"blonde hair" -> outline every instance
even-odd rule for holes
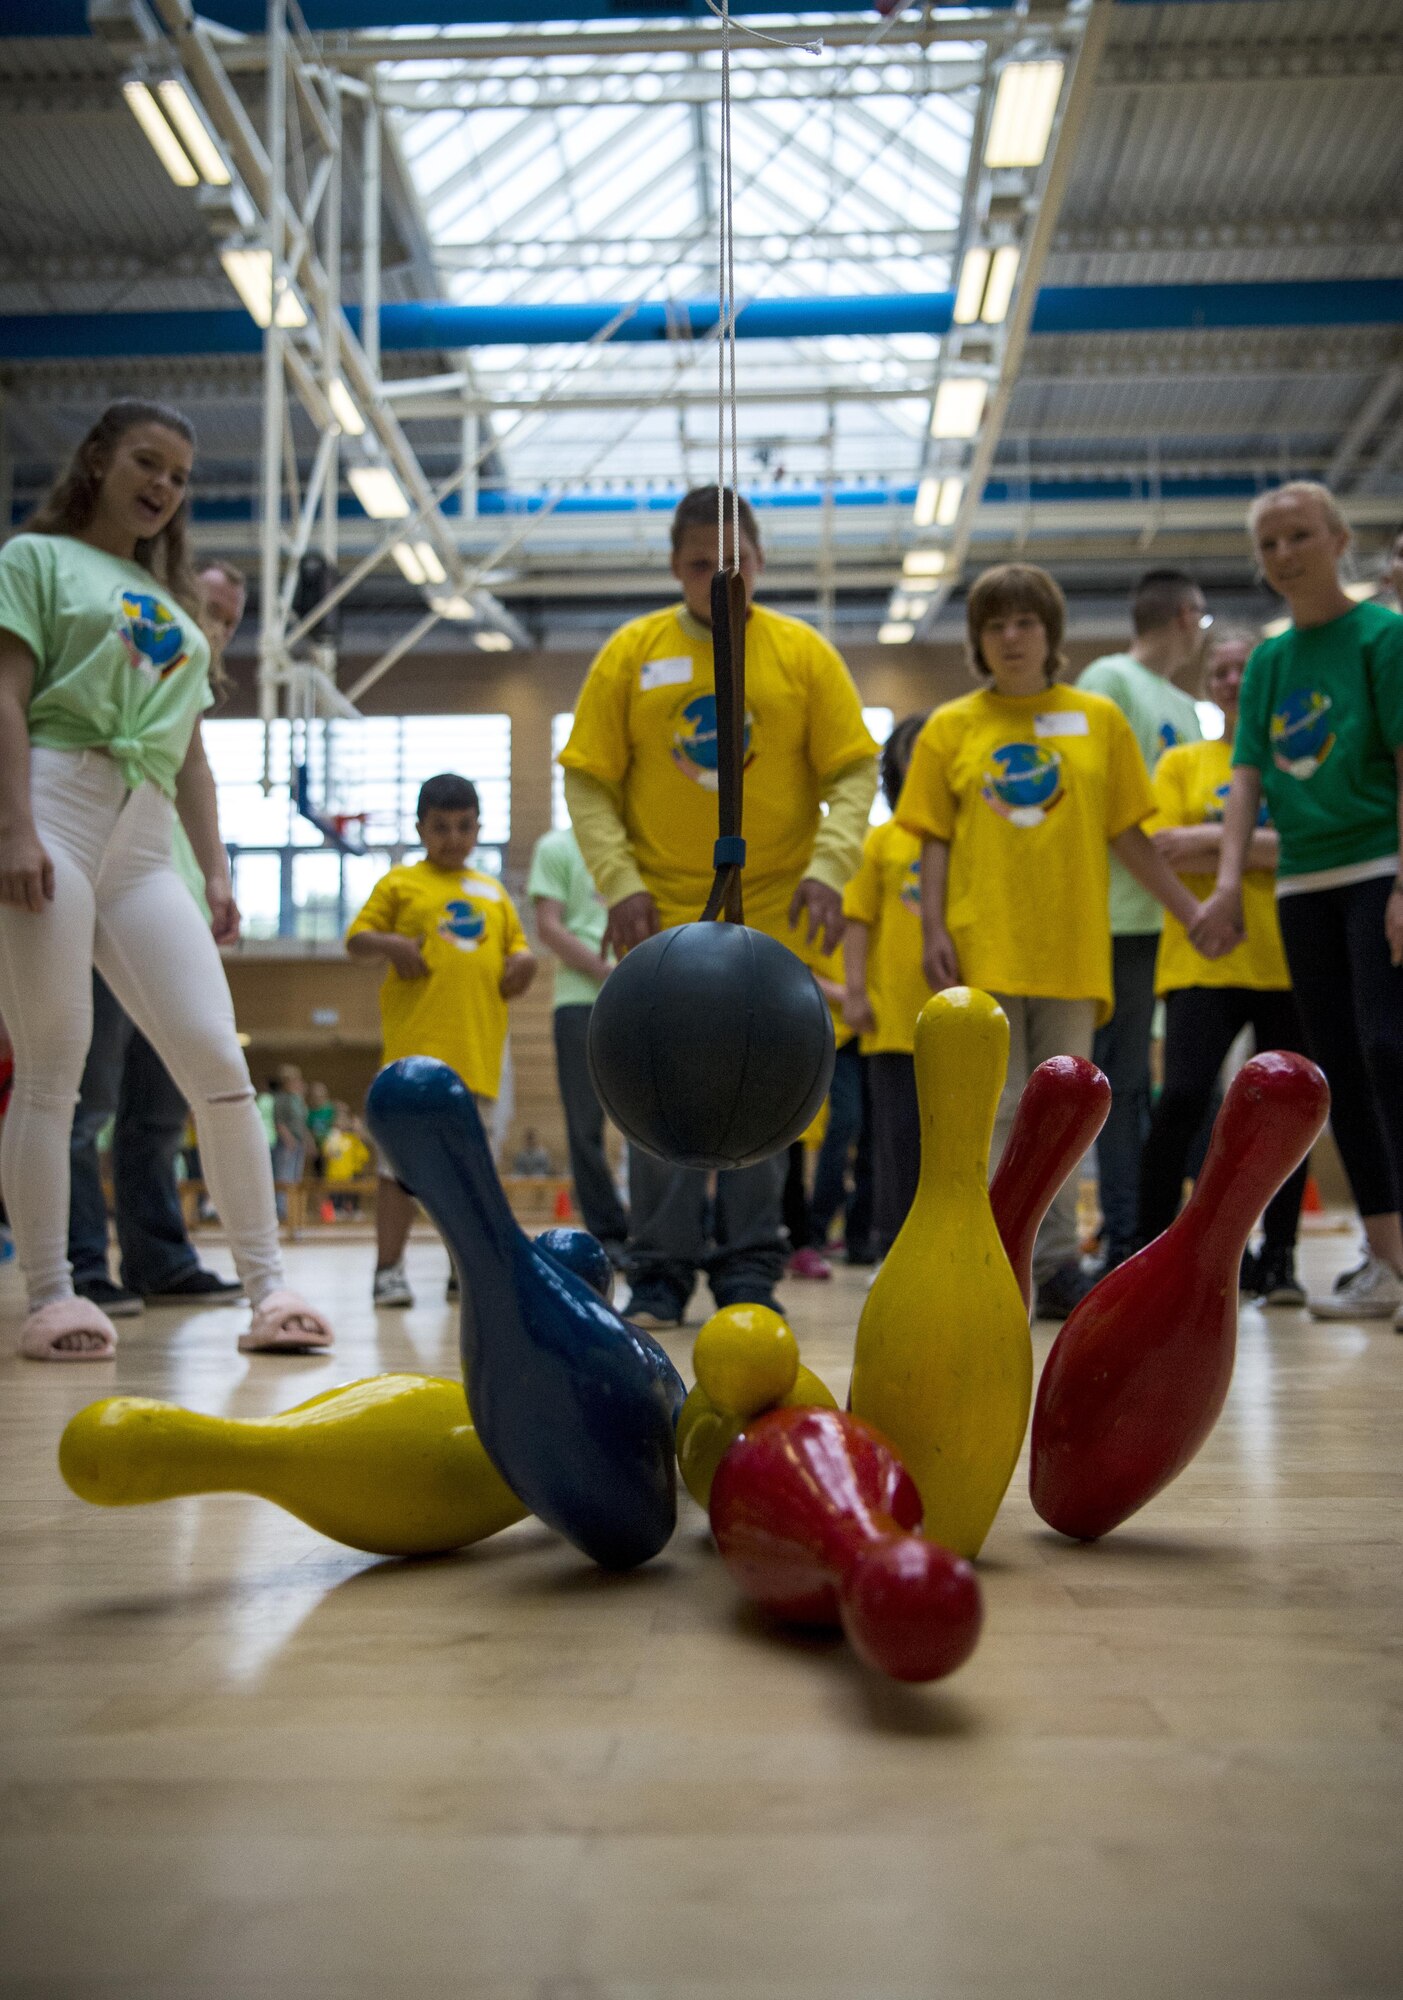
[[[1280,499],[1315,502],[1331,531],[1351,537],[1350,526],[1333,493],[1323,482],[1308,480],[1292,480],[1258,494],[1249,507],[1247,522],[1249,532],[1255,540],[1258,523],[1262,513]]]

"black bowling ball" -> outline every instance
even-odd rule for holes
[[[628,953],[604,984],[591,1012],[588,1049],[591,1074],[605,1110],[632,1143],[679,1166],[729,1169],[757,1163],[784,1149],[807,1128],[828,1092],[834,1064],[834,1037],[830,1011],[809,969],[783,944],[745,925],[697,921],[660,933]]]

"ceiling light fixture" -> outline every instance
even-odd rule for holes
[[[890,645],[909,643],[914,636],[914,626],[908,622],[889,620],[879,627],[878,637],[879,643]]]
[[[960,377],[946,377],[939,385],[935,398],[930,427],[930,434],[935,438],[962,439],[970,438],[977,434],[987,395],[987,383],[982,377]]]
[[[944,574],[948,559],[946,550],[933,548],[911,550],[903,560],[903,576],[911,578],[933,578]]]
[[[969,325],[979,320],[991,261],[990,250],[976,245],[965,252],[953,309],[953,321],[959,325]]]
[[[122,93],[133,114],[171,180],[178,186],[188,188],[199,185],[199,175],[167,121],[147,85],[139,80],[129,80],[122,85]]]
[[[158,84],[158,95],[167,116],[204,181],[213,186],[230,186],[231,176],[222,156],[183,84],[179,80],[167,79]]]
[[[353,466],[348,469],[348,480],[362,508],[373,519],[402,519],[410,513],[409,504],[394,474],[384,466]]]
[[[1040,165],[1045,156],[1060,96],[1065,65],[1059,59],[1009,63],[1001,72],[984,153],[984,164],[991,168],[1031,168]]]
[[[256,324],[266,329],[272,321],[271,253],[265,249],[226,245],[220,252],[220,260],[227,276]],[[280,328],[294,329],[307,325],[307,316],[295,292],[289,286],[284,288],[279,304],[277,322]]]
[[[399,542],[392,546],[390,553],[408,582],[421,587],[427,580],[414,548],[409,543]]]
[[[958,477],[947,477],[942,482],[934,519],[935,526],[952,526],[959,513],[965,490],[965,481]]]
[[[354,399],[341,378],[337,376],[332,381],[329,392],[329,400],[332,412],[343,433],[353,436],[361,436],[365,430],[365,421]]]
[[[932,476],[922,477],[919,483],[913,513],[913,524],[919,528],[931,526],[935,521],[941,486],[940,480]]]
[[[509,635],[494,628],[487,628],[475,634],[475,642],[478,649],[488,651],[504,651],[512,649],[513,642]]]
[[[432,544],[426,540],[419,540],[412,545],[414,553],[423,571],[425,581],[431,584],[441,584],[447,581],[447,572]]]

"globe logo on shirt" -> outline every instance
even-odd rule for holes
[[[1167,720],[1159,724],[1158,735],[1159,746],[1161,754],[1169,749],[1177,746],[1182,740],[1178,731],[1173,723]]]
[[[705,694],[690,698],[682,707],[674,726],[672,749],[673,760],[681,773],[707,790],[717,791],[719,783],[719,739],[715,695]],[[747,769],[753,758],[751,743],[753,718],[747,711],[744,734],[745,753],[744,762]]]
[[[163,680],[178,669],[188,657],[183,627],[178,617],[156,595],[134,591],[124,591],[121,598],[119,632],[132,667],[154,683]]]
[[[1329,719],[1332,703],[1330,697],[1314,689],[1294,689],[1287,695],[1271,716],[1270,735],[1273,761],[1278,769],[1298,780],[1310,779],[1330,755],[1336,740]]]
[[[917,859],[910,862],[903,873],[899,894],[899,901],[905,907],[919,913],[921,906],[921,861]]]
[[[1216,787],[1204,810],[1204,824],[1215,824],[1222,821],[1231,790],[1230,782],[1224,782]],[[1267,805],[1264,800],[1259,806],[1256,823],[1259,828],[1268,828],[1271,822]]]
[[[440,936],[461,950],[470,952],[477,950],[485,931],[485,917],[472,902],[455,900],[445,906],[443,919],[438,927]]]
[[[1058,752],[1043,745],[1017,741],[994,750],[983,775],[982,795],[991,808],[1018,828],[1038,827],[1065,795],[1062,780],[1062,760]]]

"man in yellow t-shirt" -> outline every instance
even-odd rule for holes
[[[488,1129],[499,1088],[507,1028],[507,1003],[528,988],[537,968],[512,902],[498,879],[466,866],[479,834],[479,795],[470,780],[443,773],[420,787],[416,825],[426,851],[423,861],[392,869],[380,880],[348,930],[346,948],[351,957],[380,958],[388,962],[380,995],[384,1063],[414,1055],[434,1057],[452,1067],[474,1093]],[[372,1298],[378,1307],[414,1304],[402,1263],[415,1208],[412,1199],[383,1168],[377,1193],[377,1261]]]
[[[717,822],[718,746],[710,617],[710,580],[717,567],[717,489],[711,486],[685,495],[672,523],[672,568],[685,602],[629,623],[608,641],[585,678],[562,763],[571,818],[585,862],[609,909],[608,939],[618,957],[658,930],[699,918],[712,878]],[[812,628],[752,603],[763,560],[754,512],[741,501],[739,550],[732,543],[732,500],[726,495],[723,562],[738,558],[749,608],[746,636],[745,914],[747,923],[798,949],[820,938],[831,949],[842,935],[841,891],[856,864],[876,782],[875,746],[863,723],[858,694],[839,655]],[[706,1249],[707,1176],[670,1167],[632,1147],[630,1159],[632,1316],[647,1325],[680,1324],[698,1269],[707,1270],[717,1303],[772,1302],[783,1261],[781,1214],[784,1157],[718,1177],[713,1216],[714,1248]]]
[[[1093,1032],[1112,1012],[1112,957],[1108,894],[1111,851],[1159,902],[1192,925],[1201,907],[1156,853],[1139,825],[1154,809],[1148,774],[1130,725],[1113,701],[1057,683],[1066,606],[1053,577],[1032,565],[1008,564],[983,573],[967,594],[967,623],[972,665],[988,685],[935,711],[919,735],[895,817],[922,840],[922,908],[926,975],[934,991],[962,982],[994,994],[1010,1018],[1009,1074],[995,1123],[994,1160],[1001,1151],[1026,1077],[1041,1061],[1057,1054],[1090,1055]],[[1034,1251],[1038,1317],[1066,1317],[1086,1287],[1079,1265],[1074,1186],[1069,1180],[1053,1202]]]
[[[1304,1050],[1305,1044],[1278,922],[1275,893],[1279,841],[1262,808],[1262,820],[1251,836],[1243,882],[1244,941],[1212,962],[1195,950],[1177,916],[1166,914],[1156,965],[1156,992],[1165,1002],[1163,1083],[1144,1148],[1139,1181],[1138,1241],[1144,1244],[1167,1228],[1176,1215],[1193,1141],[1208,1114],[1221,1065],[1242,1027],[1251,1025],[1257,1049]],[[1227,630],[1215,634],[1207,658],[1206,694],[1225,714],[1224,736],[1171,748],[1158,760],[1153,777],[1156,813],[1146,826],[1158,851],[1200,900],[1212,895],[1221,845],[1223,808],[1229,791],[1240,685],[1255,635]],[[1245,1255],[1241,1286],[1270,1305],[1299,1306],[1307,1302],[1293,1267],[1297,1228],[1309,1162],[1305,1159],[1265,1210],[1263,1249]]]

